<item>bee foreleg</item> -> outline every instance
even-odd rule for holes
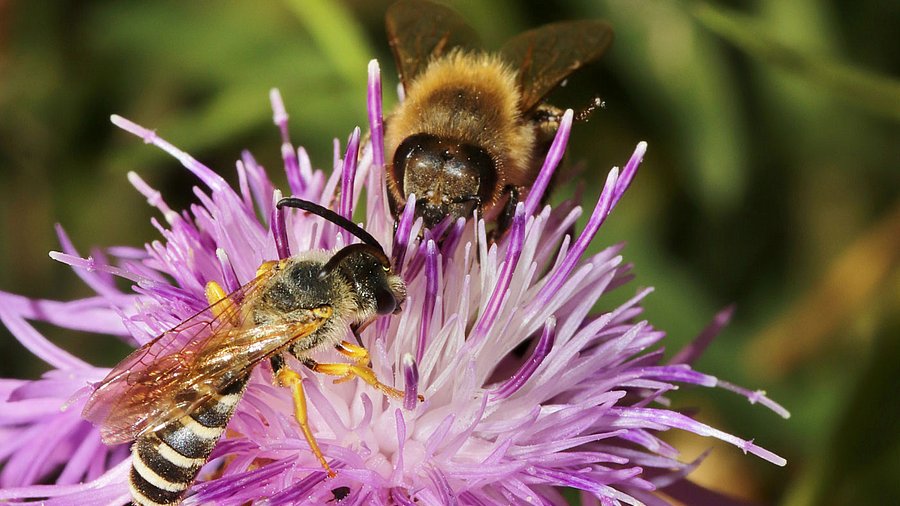
[[[360,335],[361,330],[359,325],[355,324],[350,326],[352,332],[359,347],[363,347],[362,339]],[[337,345],[338,351],[341,351],[341,345]],[[343,343],[347,343],[344,340]]]
[[[308,421],[306,401],[305,395],[300,374],[285,366],[284,359],[279,356],[279,360],[273,357],[271,361],[274,369],[277,380],[283,386],[291,388],[294,404],[294,415],[312,451],[323,467],[326,471],[329,477],[333,478],[337,475],[331,468],[325,458],[309,426]]]
[[[310,359],[305,359],[304,364],[315,372],[338,377],[334,382],[342,382],[357,377],[391,397],[398,398],[404,397],[404,392],[381,383],[377,378],[373,370],[369,367],[356,364],[326,363],[318,363]]]
[[[509,229],[513,222],[517,205],[520,201],[521,195],[524,188],[510,185],[504,187],[503,193],[508,195],[505,205],[501,214],[498,218],[497,237],[492,238],[498,240]]]
[[[336,350],[349,358],[358,365],[363,366],[368,366],[370,361],[369,353],[367,349],[362,346],[356,345],[347,341],[342,341],[336,345]],[[356,329],[354,329],[354,334],[356,334]]]

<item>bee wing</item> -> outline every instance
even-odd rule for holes
[[[386,13],[386,27],[389,44],[393,52],[402,84],[406,88],[410,82],[424,70],[431,59],[444,55],[455,48],[468,48],[477,47],[477,35],[459,14],[449,8],[442,5],[426,1],[403,0],[395,3],[389,7]]]
[[[523,112],[529,112],[551,91],[567,77],[580,68],[600,58],[609,47],[613,39],[613,29],[607,22],[600,20],[579,20],[548,24],[522,33],[509,40],[501,49],[501,56],[518,71],[518,82],[522,96],[520,105]]]
[[[290,320],[255,326],[247,304],[258,292],[271,273],[262,275],[208,308],[198,313],[135,351],[115,367],[97,387],[85,406],[82,416],[100,426],[102,440],[108,444],[124,443],[159,428],[166,423],[189,414],[200,405],[234,382],[246,376],[255,365],[291,342],[310,334],[320,327],[326,318],[312,310]]]

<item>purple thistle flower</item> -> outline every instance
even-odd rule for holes
[[[591,310],[604,293],[627,284],[633,276],[617,245],[585,258],[586,249],[633,179],[647,146],[641,142],[622,170],[611,170],[585,230],[573,238],[566,234],[582,211],[573,203],[539,209],[542,193],[565,149],[573,114],[567,111],[534,190],[518,207],[509,233],[497,244],[488,243],[483,222],[459,220],[446,231],[443,242],[436,243],[407,205],[394,230],[382,179],[384,161],[380,79],[376,62],[371,63],[368,105],[372,141],[361,147],[357,129],[330,176],[312,168],[304,149],[295,149],[288,136],[287,115],[277,90],[271,96],[290,194],[328,206],[349,217],[365,193],[365,228],[386,246],[409,288],[402,314],[381,318],[362,333],[376,372],[382,380],[406,391],[405,399],[395,402],[359,380],[337,384],[322,375],[306,375],[311,427],[338,477],[327,480],[294,420],[289,390],[273,386],[268,367],[257,367],[235,417],[183,504],[318,504],[341,497],[346,504],[564,504],[562,486],[581,490],[584,504],[664,504],[659,488],[676,498],[691,491],[684,477],[702,461],[683,462],[676,450],[659,438],[662,431],[678,429],[723,440],[780,466],[786,460],[750,442],[715,429],[668,407],[665,394],[683,384],[727,388],[786,417],[788,413],[761,393],[751,392],[693,370],[689,364],[728,321],[731,309],[722,312],[692,345],[664,364],[659,343],[665,334],[640,318],[646,288],[612,311],[595,315]],[[233,189],[215,172],[142,127],[114,115],[114,124],[175,156],[203,185],[193,189],[198,202],[180,213],[169,208],[160,194],[131,172],[128,179],[164,219],[152,221],[163,237],[141,248],[116,247],[83,258],[60,228],[61,250],[50,257],[72,266],[96,295],[71,302],[32,300],[0,291],[0,320],[25,347],[53,368],[38,381],[0,380],[0,502],[42,499],[44,505],[127,503],[128,447],[104,447],[97,430],[80,415],[92,385],[108,374],[53,345],[28,322],[43,321],[65,328],[114,335],[134,345],[142,344],[205,307],[204,285],[213,279],[232,291],[251,279],[260,263],[309,249],[333,249],[351,238],[318,219],[274,208],[281,194],[248,152],[237,163],[239,186]],[[133,291],[121,292],[115,278],[132,281]]]

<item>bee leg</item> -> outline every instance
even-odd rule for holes
[[[362,340],[360,334],[360,330],[361,330],[357,324],[351,325],[351,330],[359,347],[362,348],[363,346]],[[338,351],[341,351],[341,345],[337,345]],[[348,342],[342,341],[342,344]]]
[[[337,475],[331,468],[325,458],[309,426],[308,421],[306,401],[305,395],[300,374],[286,366],[282,356],[278,355],[272,357],[271,362],[275,377],[280,385],[291,388],[295,408],[294,415],[309,445],[311,450],[327,473],[328,477],[333,478]]]
[[[520,201],[521,190],[520,187],[509,185],[503,188],[503,193],[508,194],[508,198],[503,210],[498,219],[498,226],[494,232],[496,236],[491,238],[492,241],[499,240],[510,227],[512,225],[517,205]]]
[[[366,366],[355,364],[327,363],[320,363],[308,358],[304,360],[304,364],[312,370],[316,372],[332,376],[338,376],[336,382],[341,382],[346,381],[355,377],[361,379],[370,385],[383,392],[384,394],[398,399],[404,397],[404,392],[381,383],[377,378],[373,370]]]
[[[370,359],[368,350],[361,346],[356,345],[346,341],[343,341],[336,346],[336,350],[354,361],[357,365],[368,366]]]

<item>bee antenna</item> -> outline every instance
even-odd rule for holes
[[[386,270],[390,270],[390,261],[382,250],[365,243],[355,243],[344,247],[333,255],[323,267],[319,274],[319,278],[323,278],[336,269],[343,263],[345,259],[359,252],[364,252],[373,256],[383,265]]]
[[[587,122],[594,111],[599,108],[606,108],[606,103],[598,96],[594,96],[589,104],[584,108],[578,111],[575,115],[574,119],[583,122]]]
[[[317,215],[337,225],[346,230],[358,238],[364,243],[375,250],[379,259],[388,259],[381,245],[372,235],[350,220],[338,214],[332,210],[309,201],[293,197],[287,197],[282,199],[275,205],[280,209],[284,207],[288,207],[300,209]]]

